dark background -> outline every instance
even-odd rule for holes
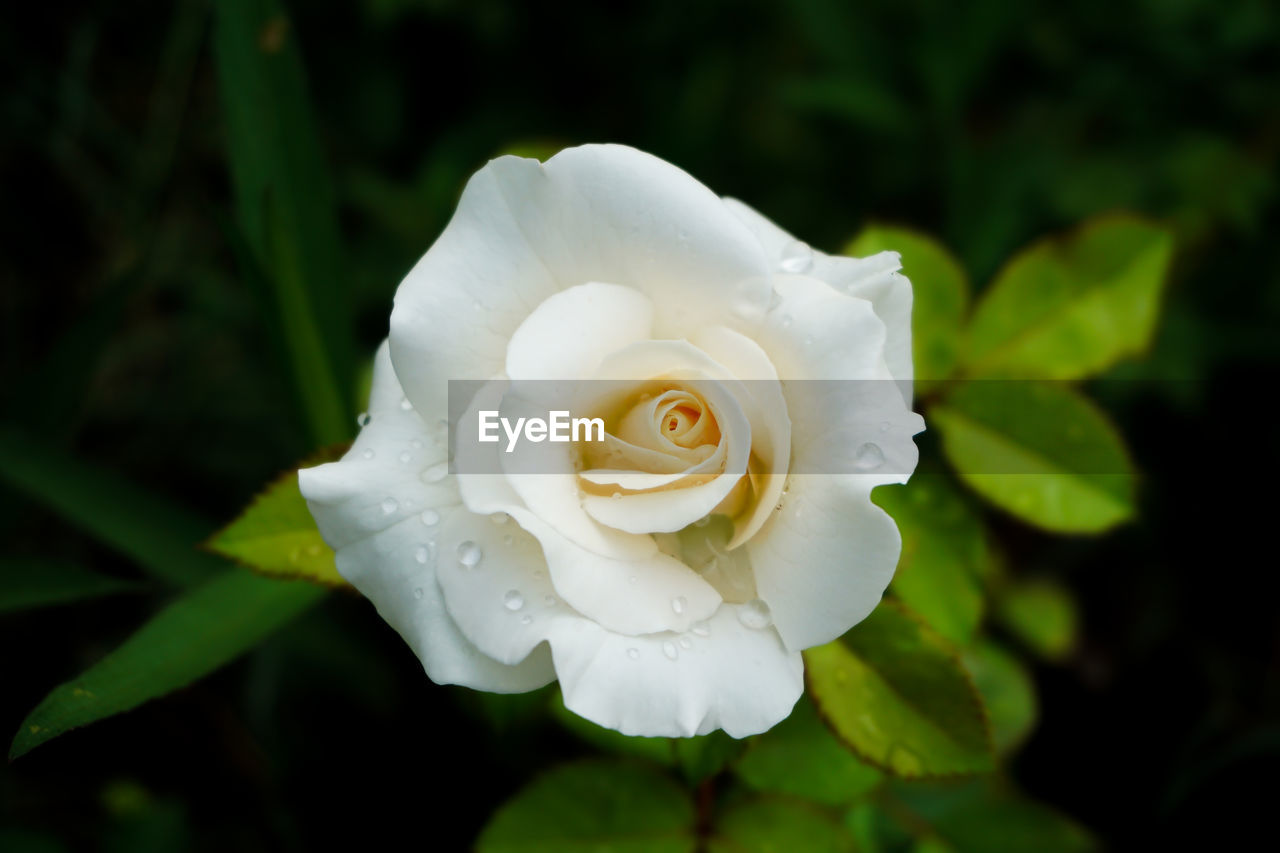
[[[1065,665],[1036,668],[1043,718],[1011,770],[1025,790],[1072,815],[1120,848],[1170,841],[1224,844],[1241,832],[1271,838],[1280,745],[1273,425],[1280,293],[1276,167],[1280,144],[1280,8],[1267,0],[1108,2],[683,2],[526,4],[493,0],[367,0],[357,3],[293,2],[291,10],[339,203],[361,352],[383,338],[394,286],[444,225],[466,177],[496,153],[605,140],[629,143],[676,163],[719,192],[741,198],[819,248],[836,251],[869,220],[907,224],[937,236],[962,259],[978,290],[1020,245],[1103,211],[1126,207],[1169,223],[1179,243],[1156,349],[1093,390],[1122,427],[1143,473],[1140,521],[1100,539],[1051,537],[993,515],[1016,569],[1052,573],[1077,591],[1084,619],[1081,649]],[[32,4],[0,25],[0,306],[0,379],[5,419],[208,516],[211,526],[234,515],[260,485],[311,450],[256,300],[241,280],[220,224],[232,213],[220,103],[209,47],[208,2]],[[300,849],[411,838],[449,850],[467,845],[496,804],[540,768],[583,749],[543,716],[428,683],[411,653],[360,598],[339,594],[238,663],[178,694],[56,740],[0,771],[0,827],[31,830],[30,842],[90,849]],[[121,641],[164,598],[160,590],[7,617],[0,624],[0,733],[11,733],[45,693]],[[6,555],[57,554],[124,578],[138,571],[40,507],[0,491],[0,535]]]

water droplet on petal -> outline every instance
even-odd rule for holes
[[[671,605],[673,612],[677,615],[681,615],[685,612],[687,601],[685,597],[681,596],[672,599]]]
[[[700,621],[693,624],[690,629],[693,634],[702,637],[710,636],[711,631],[709,625],[706,621]]]
[[[674,643],[670,641],[664,641],[662,645],[662,649],[664,656],[673,661],[678,658],[679,653]]]
[[[432,466],[425,471],[422,476],[427,483],[437,483],[444,479],[448,473],[448,462],[443,462]]]
[[[489,516],[491,522],[497,525],[501,525],[505,524],[510,520],[510,516],[504,512],[498,512]]]
[[[393,513],[398,509],[399,505],[398,501],[394,498],[388,497],[381,502],[380,507],[384,514],[389,515]]]
[[[860,470],[871,470],[877,468],[884,463],[885,459],[883,451],[877,444],[869,442],[863,444],[856,449],[854,459],[855,467]]]
[[[679,638],[678,642],[681,648],[688,649],[692,647],[692,641],[687,637],[682,637]]]
[[[420,516],[421,521],[425,526],[432,527],[439,523],[440,519],[440,515],[435,509],[427,509],[422,512]]]
[[[371,447],[362,451],[362,457],[366,460],[372,460],[375,456],[375,452]]]
[[[415,550],[414,557],[419,564],[426,564],[432,556],[432,550],[430,546],[425,544],[420,546]]]
[[[468,540],[459,544],[457,548],[457,555],[459,564],[463,567],[469,569],[475,567],[482,559],[483,553],[479,546],[473,541]]]
[[[633,647],[632,648],[628,648],[626,653],[629,658],[633,660],[638,659],[639,655],[639,650]]]
[[[521,624],[528,625],[532,623],[533,619],[532,615],[526,615],[521,618]]]
[[[405,451],[400,454],[398,458],[401,464],[407,464],[412,461],[412,456],[409,452]]]
[[[772,617],[768,605],[760,599],[754,599],[741,606],[738,612],[739,621],[746,627],[755,630],[759,630],[769,627],[772,623]]]
[[[778,265],[779,270],[789,273],[806,273],[812,266],[814,258],[813,250],[805,243],[801,241],[793,241],[784,247]]]
[[[414,599],[421,600],[424,596],[424,590],[420,587],[414,589],[413,593]]]
[[[768,280],[763,278],[748,278],[741,281],[737,284],[733,298],[732,307],[733,312],[738,316],[749,320],[758,318],[767,312],[774,292],[772,286]]]
[[[407,397],[403,397],[400,402],[400,406],[401,410],[406,411],[412,410],[413,406],[411,402]]]
[[[518,611],[524,607],[525,601],[523,596],[518,590],[512,589],[506,592],[503,599],[503,604],[506,609],[513,612]]]
[[[611,500],[617,501],[621,500],[622,496],[621,492],[614,492],[611,496]]]
[[[356,421],[358,426],[362,428],[368,425],[371,421],[371,416],[368,412],[364,412],[357,415]]]

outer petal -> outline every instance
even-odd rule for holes
[[[853,258],[814,251],[811,266],[807,274],[825,282],[837,290],[870,301],[887,329],[884,357],[894,379],[909,383],[913,376],[911,348],[911,325],[912,291],[909,279],[900,274],[901,262],[897,252],[883,252],[867,258]],[[732,212],[752,230],[775,262],[783,258],[789,247],[799,243],[794,237],[748,206],[735,199],[727,198],[723,200]],[[906,398],[911,399],[910,384],[905,384]]]
[[[414,404],[426,412],[444,411],[446,379],[488,379],[502,371],[508,342],[522,321],[552,293],[588,282],[609,282],[638,289],[656,305],[655,335],[676,338],[723,315],[742,279],[767,275],[768,267],[759,242],[713,193],[686,173],[657,158],[623,146],[592,145],[564,150],[544,164],[512,156],[495,159],[470,180],[448,227],[400,285],[391,322],[391,346],[398,373]]]
[[[420,658],[429,677],[440,684],[458,684],[494,692],[523,692],[550,682],[556,677],[545,648],[509,666],[484,655],[462,635],[444,606],[436,580],[434,526],[423,521],[465,514],[455,488],[447,479],[432,484],[423,480],[423,472],[432,472],[445,456],[444,446],[413,410],[402,407],[404,397],[391,366],[385,343],[376,356],[369,412],[372,419],[342,461],[299,471],[300,487],[326,541],[336,550],[338,571],[374,604],[381,616],[400,634]]]
[[[812,278],[780,275],[775,281],[781,301],[760,333],[760,341],[782,376],[794,379],[783,383],[792,424],[792,471],[781,507],[747,544],[760,597],[770,605],[776,627],[789,649],[802,649],[835,639],[872,611],[890,580],[900,552],[900,536],[892,519],[869,500],[874,485],[907,480],[919,457],[911,437],[924,427],[921,418],[908,410],[879,354],[884,331],[868,302],[835,292]],[[865,466],[865,474],[847,453],[873,444],[879,457]]]
[[[641,636],[619,635],[576,613],[560,599],[544,574],[528,568],[537,543],[517,532],[512,536],[478,518],[461,516],[441,537],[442,552],[448,548],[448,536],[485,543],[486,557],[472,569],[442,563],[440,579],[450,610],[458,615],[461,630],[481,649],[499,660],[519,660],[549,642],[568,709],[592,721],[629,735],[674,737],[708,733],[719,727],[736,738],[761,733],[787,716],[803,689],[803,665],[799,653],[786,651],[773,628],[749,629],[739,619],[740,605],[722,605],[710,619],[686,633],[663,632]]]

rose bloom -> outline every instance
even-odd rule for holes
[[[912,294],[894,252],[860,260],[814,252],[738,201],[720,198],[677,167],[626,146],[592,145],[565,150],[545,162],[508,156],[495,159],[471,178],[448,227],[398,287],[387,340],[376,354],[367,422],[343,460],[299,472],[301,489],[343,575],[407,641],[434,682],[504,693],[530,691],[558,679],[568,709],[631,736],[690,736],[722,729],[736,738],[762,732],[787,716],[803,690],[803,649],[835,639],[873,611],[892,575],[901,547],[895,522],[869,500],[874,485],[905,481],[916,464],[913,436],[924,424],[910,409]],[[603,442],[531,443],[544,471],[505,474],[507,438],[477,447],[494,455],[485,471],[449,465],[449,382],[459,380],[557,380],[607,388],[573,416],[600,416],[609,430]],[[849,395],[853,403],[824,407],[830,389],[852,381],[893,392]],[[469,415],[504,405],[499,384],[471,401]]]

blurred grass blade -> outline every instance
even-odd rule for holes
[[[943,451],[962,480],[985,499],[1023,520],[1054,532],[1099,533],[1131,518],[1136,509],[1134,468],[1120,433],[1091,401],[1065,383],[1006,381],[969,381],[957,383],[952,391],[930,409],[930,422],[941,434]]]
[[[210,550],[239,562],[263,574],[307,580],[330,586],[347,586],[346,582],[337,572],[334,553],[323,540],[299,490],[297,470],[287,473],[268,486],[236,520],[215,535],[206,545]]]
[[[0,480],[49,507],[111,547],[134,559],[147,573],[167,583],[184,587],[207,578],[226,565],[221,559],[198,551],[196,545],[208,535],[211,525],[177,507],[172,501],[147,493],[117,475],[51,449],[8,426],[0,425]]]
[[[0,613],[50,606],[140,589],[142,585],[90,571],[73,563],[44,559],[6,559],[0,562]]]
[[[149,700],[184,686],[232,660],[324,596],[325,591],[315,586],[263,578],[243,570],[230,570],[192,590],[160,612],[121,645],[80,676],[54,689],[24,720],[12,744],[9,758],[19,757],[35,747],[71,729],[131,709]]]
[[[521,790],[495,814],[474,846],[478,853],[516,853],[542,851],[569,853],[607,850],[648,851],[652,853],[693,853],[696,846],[694,808],[687,793],[669,777],[644,765],[611,761],[588,761],[560,766],[546,773]]]
[[[231,173],[236,193],[239,228],[264,278],[276,334],[282,342],[292,378],[313,442],[329,445],[349,438],[352,426],[348,395],[352,375],[350,313],[345,299],[336,206],[308,100],[300,56],[288,18],[276,0],[222,0],[215,5],[214,52],[224,108]]]
[[[804,651],[809,694],[823,719],[842,742],[864,761],[903,778],[922,778],[984,772],[993,768],[992,746],[986,713],[979,693],[949,643],[895,601],[885,600],[871,615],[837,641]]]

